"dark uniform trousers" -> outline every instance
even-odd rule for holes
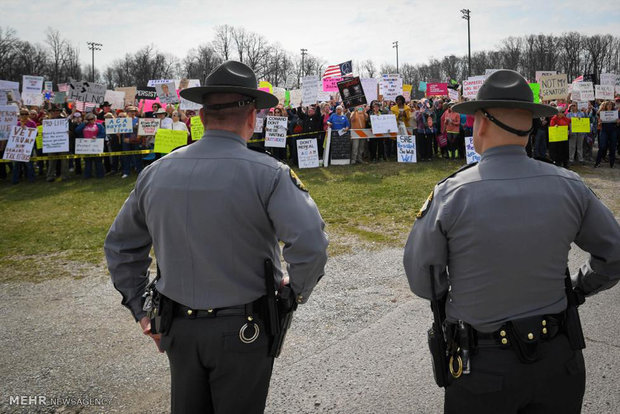
[[[239,335],[240,329],[248,320],[243,316],[218,316],[214,318],[201,318],[189,319],[181,317],[175,317],[167,335],[162,336],[161,345],[169,358],[171,374],[171,397],[172,413],[263,413],[271,377],[274,358],[268,356],[269,338],[261,321],[254,319],[259,325],[260,331],[258,338],[250,344],[242,343]]]
[[[507,414],[561,413],[565,414],[580,413],[585,389],[585,367],[582,352],[572,350],[565,334],[560,334],[551,340],[539,344],[540,358],[537,362],[529,364],[521,363],[512,349],[502,349],[498,347],[479,348],[478,353],[471,358],[471,373],[454,380],[446,389],[445,396],[444,412],[448,414],[482,413]]]

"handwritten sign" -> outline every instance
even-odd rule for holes
[[[60,92],[68,92],[69,88],[69,84],[65,83],[61,84],[57,84],[58,90]]]
[[[31,92],[23,92],[22,95],[22,100],[24,105],[29,106],[42,106],[43,104],[43,96],[41,93]]]
[[[44,78],[40,76],[32,76],[24,75],[22,83],[22,93],[29,92],[39,94],[41,94],[44,82]]]
[[[448,95],[451,101],[458,101],[459,97],[459,94],[457,90],[452,89],[448,89]]]
[[[265,147],[271,147],[286,148],[286,139],[288,118],[286,117],[266,116],[265,141]]]
[[[64,118],[60,118],[58,119],[42,120],[43,130],[43,152],[47,153],[69,152],[68,125],[68,120]]]
[[[316,103],[318,99],[319,85],[319,76],[306,76],[302,78],[302,102],[308,105]]]
[[[333,78],[324,78],[323,81],[323,91],[326,92],[338,92],[338,85],[337,87],[338,82],[342,81],[344,79],[340,77],[335,77]]]
[[[36,147],[39,151],[40,150],[43,148],[43,127],[44,126],[40,125],[38,126],[37,127],[36,143]]]
[[[175,83],[175,80],[173,79],[159,79],[157,80],[150,80],[147,82],[147,86],[150,87],[154,87],[159,84],[168,83]]]
[[[541,78],[545,76],[552,76],[557,74],[557,71],[536,71],[535,74],[535,79],[537,83],[540,83]]]
[[[603,73],[601,74],[600,75],[600,85],[608,85],[615,86],[618,82],[618,77],[616,74],[610,73]]]
[[[106,90],[104,97],[104,101],[111,103],[111,108],[116,109],[123,109],[125,105],[125,91],[118,91]]]
[[[195,116],[190,118],[191,135],[193,141],[201,139],[204,134],[204,126],[201,119],[200,120],[200,116]]]
[[[559,74],[555,75],[542,76],[539,81],[541,92],[542,99],[547,101],[557,99],[566,99],[568,92],[567,74]]]
[[[132,118],[109,118],[105,119],[105,123],[106,135],[124,133],[132,133],[133,129]]]
[[[599,114],[601,122],[606,122],[604,123],[611,122],[615,122],[618,118],[618,111],[600,111]]]
[[[319,167],[319,158],[317,142],[317,138],[312,138],[310,139],[301,139],[297,140],[297,151],[299,166],[299,168],[314,168]]]
[[[12,105],[7,105],[3,106],[0,106],[0,141],[8,140],[13,126],[17,126],[18,116],[18,110],[16,106]]]
[[[614,98],[614,86],[612,85],[595,85],[595,99],[608,100],[613,100]]]
[[[69,84],[68,96],[70,100],[79,101],[86,103],[102,104],[105,98],[106,88],[105,84],[100,84],[84,81],[70,81]]]
[[[417,158],[415,136],[409,135],[398,135],[397,138],[397,161],[403,163],[417,163]]]
[[[296,107],[300,105],[303,101],[303,91],[300,89],[289,90],[289,103],[292,107]]]
[[[591,82],[577,82],[573,84],[573,100],[590,101],[595,99],[593,83]]]
[[[15,126],[11,129],[7,145],[4,151],[3,159],[21,162],[28,162],[30,158],[36,140],[37,128],[27,128],[19,126]]]
[[[553,127],[549,127],[549,142],[556,142],[567,141],[568,139],[568,126],[551,126]]]
[[[104,139],[76,138],[75,143],[75,154],[98,154],[103,153]]]
[[[124,105],[134,105],[135,103],[135,99],[137,91],[137,89],[134,85],[133,87],[117,87],[116,86],[115,91],[120,92],[124,92]]]
[[[383,134],[391,132],[398,132],[398,127],[396,122],[396,118],[394,114],[388,114],[386,115],[370,115],[371,125],[373,134]]]
[[[480,161],[481,157],[476,151],[474,145],[474,141],[473,136],[469,136],[471,137],[465,137],[465,148],[466,158],[467,164],[469,164]]]
[[[383,100],[390,101],[395,101],[396,97],[403,94],[403,82],[401,77],[397,75],[383,75],[379,83],[379,94],[383,96]]]
[[[377,80],[373,78],[365,78],[361,80],[362,87],[368,103],[378,99],[377,86]]]
[[[159,119],[147,118],[141,118],[138,122],[138,135],[143,136],[150,136],[155,135],[159,127],[160,121]]]
[[[428,83],[427,86],[426,95],[429,96],[447,96],[448,94],[448,87],[447,89],[448,84],[446,83]]]
[[[590,131],[590,122],[589,118],[571,118],[571,132],[576,133],[589,133]]]
[[[53,103],[60,104],[64,104],[67,96],[66,92],[55,92],[54,96]]]
[[[179,147],[185,146],[187,143],[187,135],[186,131],[180,130],[173,130],[161,128],[157,130],[155,137],[154,152],[159,153],[169,153],[175,149]]]
[[[254,133],[257,133],[261,134],[263,133],[263,129],[265,125],[265,117],[263,116],[257,116],[254,129]]]

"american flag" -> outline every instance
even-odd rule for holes
[[[583,80],[583,75],[582,75],[578,77],[572,82],[574,83],[578,82],[582,82]]]
[[[327,67],[323,75],[323,79],[328,78],[340,78],[346,76],[344,75],[352,74],[352,61],[348,61],[340,64],[335,65],[331,65]]]

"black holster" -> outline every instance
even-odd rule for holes
[[[585,348],[586,346],[581,323],[577,307],[585,301],[583,295],[578,295],[576,291],[572,288],[572,284],[569,271],[566,269],[565,288],[567,299],[566,317],[564,323],[564,328],[572,349],[575,350],[580,350]]]
[[[434,321],[431,327],[427,332],[428,344],[432,360],[432,366],[435,382],[440,387],[446,387],[450,385],[451,381],[451,376],[449,372],[449,358],[447,350],[447,345],[444,334],[443,327],[445,319],[445,303],[447,295],[440,299],[437,296],[434,281],[434,267],[430,266],[431,289],[432,291],[431,308],[434,316]]]

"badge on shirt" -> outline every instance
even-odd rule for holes
[[[432,190],[421,208],[417,214],[416,217],[418,219],[422,218],[427,212],[430,206],[433,199],[434,194],[434,190]]]
[[[308,192],[308,190],[296,174],[292,169],[289,169],[290,175],[291,178],[296,187],[305,192]]]

